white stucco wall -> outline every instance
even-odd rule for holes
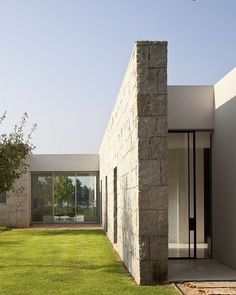
[[[236,233],[235,229],[236,221],[236,216],[235,212],[236,204],[236,140],[235,132],[236,124],[236,69],[234,69],[219,81],[214,87],[215,93],[215,129],[213,139],[213,206],[212,210],[213,216],[213,257],[220,262],[232,267],[236,269]]]
[[[205,130],[209,130],[213,129],[214,107],[214,86],[189,86],[183,85],[181,86],[168,86],[168,130],[184,130],[188,129]]]
[[[224,104],[232,98],[235,97],[236,91],[236,68],[234,68],[226,75],[220,80],[216,83],[214,87],[215,97],[215,107],[216,109],[223,105]]]
[[[85,172],[94,171],[99,171],[99,155],[97,154],[40,154],[35,154],[30,157],[30,171],[34,172],[37,171],[47,172],[48,171],[78,171]]]

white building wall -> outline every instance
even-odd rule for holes
[[[235,229],[236,221],[236,68],[235,68],[215,85],[214,89],[215,93],[215,118],[214,123],[215,127],[213,139],[213,211],[213,255],[216,260],[229,266],[236,268],[236,233]]]
[[[191,130],[209,130],[213,129],[214,121],[214,86],[189,86],[183,85],[181,86],[168,86],[168,130],[185,130],[187,129]]]
[[[94,172],[99,171],[99,154],[35,154],[30,157],[30,171],[34,172],[37,171],[45,172],[50,171],[69,171]]]

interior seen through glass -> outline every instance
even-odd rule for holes
[[[176,258],[207,258],[211,257],[211,177],[210,173],[211,161],[210,132],[180,132],[176,133],[172,132],[168,134],[169,164],[168,170],[169,186],[169,257]]]
[[[64,172],[62,173],[54,173],[32,174],[32,222],[73,222],[96,221],[97,217],[97,174],[82,174],[73,172],[69,173]]]

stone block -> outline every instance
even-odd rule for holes
[[[8,213],[12,212],[16,212],[17,209],[17,205],[12,203],[10,204],[8,204],[7,207],[7,212],[10,212]]]
[[[3,213],[6,212],[7,208],[7,204],[3,203],[5,204],[1,203],[0,206],[0,215],[1,215],[3,211]]]
[[[167,116],[159,116],[158,119],[158,136],[161,136],[166,138],[167,136],[168,131],[168,127]]]
[[[167,70],[164,68],[161,68],[157,69],[138,69],[137,84],[138,95],[166,95],[167,93]]]
[[[168,207],[168,188],[167,186],[163,186],[149,185],[151,186],[146,185],[144,186],[140,186],[139,189],[139,208],[142,209],[157,209],[155,210],[162,209],[167,209]]]
[[[153,236],[149,238],[150,240],[150,259],[153,260],[159,260],[168,259],[168,238],[166,237],[161,237]]]
[[[166,261],[140,261],[140,283],[143,285],[155,285],[159,283],[163,283],[167,281],[168,277],[168,260],[164,260]]]
[[[21,220],[22,218],[22,214],[21,210],[17,210],[16,212],[17,222]]]
[[[154,137],[158,135],[158,117],[140,117],[138,121],[138,136],[139,138],[144,137]]]
[[[157,72],[157,87],[156,94],[167,94],[167,72],[166,68],[161,68],[163,69],[158,69]]]
[[[160,167],[160,161],[156,160],[141,160],[139,163],[139,185],[160,185],[161,180],[160,175],[161,172]]]
[[[140,259],[143,260],[150,260],[150,246],[149,237],[145,236],[140,236],[139,240],[140,248]]]
[[[139,151],[139,160],[148,160],[146,159],[154,160],[158,160],[167,159],[168,155],[167,139],[163,137],[143,137],[138,140]]]
[[[23,217],[22,217],[20,221],[18,221],[17,227],[23,227],[21,228],[28,227],[29,227],[29,218]]]
[[[149,64],[151,68],[155,67],[158,68],[162,67],[165,68],[167,63],[167,42],[157,42],[159,43],[150,44],[149,48],[150,62]]]
[[[8,219],[8,212],[4,211],[6,212],[1,212],[0,214],[0,224],[4,224],[1,222],[3,219],[4,221]]]
[[[16,212],[9,212],[8,215],[8,225],[15,226],[17,226],[17,216]]]
[[[153,95],[149,94],[151,95],[138,95],[137,102],[137,110],[138,116],[155,116],[159,115],[163,116],[167,115],[167,99],[166,95]]]
[[[157,273],[158,275],[157,263],[154,261],[140,261],[140,284],[143,285],[156,285],[157,283]]]
[[[138,94],[145,95],[164,94],[167,92],[160,92],[160,91],[164,90],[164,86],[161,80],[164,76],[163,70],[151,69],[138,69],[137,72],[138,76],[137,77],[137,88]],[[161,85],[157,86],[157,81],[160,80],[159,84]],[[158,91],[159,88],[159,92]]]
[[[17,197],[15,196],[8,196],[6,201],[7,205],[16,205],[17,201]]]
[[[149,186],[145,185],[140,185],[139,188],[139,210],[142,209],[150,209],[149,204]]]
[[[151,186],[149,190],[149,207],[153,209],[168,209],[168,187],[166,186]]]
[[[161,159],[160,164],[161,184],[164,185],[168,185],[168,160],[166,159]]]
[[[158,214],[157,210],[146,210],[142,209],[144,210],[140,210],[139,215],[139,225],[140,235],[145,236],[153,235],[157,235],[158,233]]]
[[[164,237],[168,235],[168,211],[166,210],[158,210],[157,217],[157,235],[160,236],[164,236]]]
[[[142,44],[138,44],[137,42],[137,67],[140,68],[149,68],[150,64],[150,59],[149,48],[149,44],[146,45]]]
[[[168,280],[168,257],[164,257],[163,255],[162,259],[155,261],[154,265],[155,273],[154,271],[155,275],[156,284],[162,284],[167,282]]]

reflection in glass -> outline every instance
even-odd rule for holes
[[[189,257],[189,207],[188,208],[189,200],[188,202],[189,194],[189,178],[188,167],[189,163],[188,142],[189,138],[187,133],[169,133],[168,136],[169,160],[168,174],[169,184],[169,257]]]
[[[90,173],[60,172],[53,173],[41,174],[40,175],[32,174],[32,222],[74,222],[97,221],[97,173]]]
[[[168,177],[169,191],[169,257],[207,258],[211,258],[211,166],[211,153],[210,132],[204,131],[198,132],[188,131],[190,132],[169,133],[168,137],[169,159]]]
[[[32,220],[34,221],[45,222],[52,222],[53,220],[53,206],[52,185],[52,176],[50,175],[32,175]]]
[[[0,203],[6,203],[6,192],[1,192],[0,195]]]
[[[197,240],[196,245],[197,249],[197,258],[211,258],[211,161],[210,138],[210,132],[196,132],[196,212]]]
[[[74,221],[75,213],[75,177],[73,176],[55,175],[54,178],[54,221],[62,222],[73,221]]]
[[[76,177],[76,221],[88,221],[96,219],[97,215],[97,206],[96,185],[96,176],[90,175],[80,175]]]

